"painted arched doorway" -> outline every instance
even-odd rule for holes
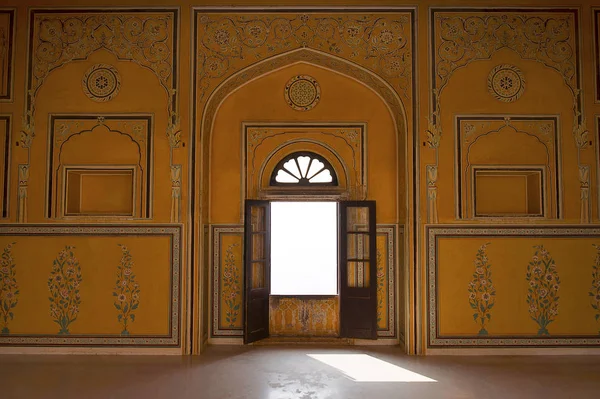
[[[238,85],[223,83],[228,93],[216,93],[206,109],[212,108],[213,120],[203,120],[205,131],[203,147],[202,184],[204,194],[202,223],[207,226],[206,260],[210,273],[207,299],[210,307],[210,342],[240,342],[243,331],[243,263],[244,203],[247,199],[276,198],[287,195],[280,190],[269,188],[267,174],[287,151],[325,151],[344,177],[344,187],[336,192],[323,193],[321,197],[358,200],[369,199],[377,202],[377,236],[373,258],[377,263],[377,337],[396,344],[404,316],[401,298],[403,254],[403,227],[406,218],[405,155],[406,130],[400,101],[380,82],[379,91],[364,83],[375,78],[357,67],[335,69],[329,62],[323,62],[328,56],[304,49],[295,52],[296,58],[289,58],[289,64],[272,63],[273,69],[256,75],[248,71],[241,72],[252,78]],[[280,325],[280,335],[339,335],[338,304],[289,300],[271,304],[271,328]],[[285,89],[296,76],[309,76],[320,85],[320,98],[318,104],[308,110],[297,110],[286,101]],[[358,72],[354,77],[347,72],[353,68]]]

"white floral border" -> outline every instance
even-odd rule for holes
[[[212,299],[211,313],[212,325],[210,336],[211,338],[218,337],[243,337],[243,328],[232,328],[224,329],[219,326],[219,306],[220,302],[219,299],[221,294],[220,290],[221,262],[220,255],[221,251],[220,243],[222,234],[241,235],[243,239],[244,231],[244,225],[211,225],[211,234],[212,242],[211,246],[212,272],[212,287],[211,291]]]
[[[396,225],[377,225],[377,235],[386,235],[387,247],[387,273],[388,279],[387,283],[388,287],[388,309],[387,313],[388,317],[388,328],[384,330],[377,330],[377,337],[394,338],[396,335],[396,328],[395,321],[396,307],[395,303],[396,297],[395,293],[396,287],[395,283],[396,263]],[[403,231],[402,227],[400,227],[400,233],[404,232]]]
[[[600,346],[600,337],[588,336],[572,336],[540,338],[528,336],[509,336],[497,337],[487,336],[483,337],[471,336],[445,338],[438,335],[437,280],[437,237],[537,237],[572,237],[570,238],[600,236],[600,226],[562,225],[543,225],[529,226],[509,225],[501,226],[467,225],[426,225],[427,260],[426,264],[427,282],[427,301],[428,337],[427,346],[431,348],[452,347],[567,347]]]
[[[21,336],[14,334],[7,336],[0,336],[0,346],[101,346],[112,347],[116,346],[137,347],[181,347],[180,326],[181,297],[180,299],[182,248],[182,225],[127,225],[123,224],[115,225],[86,225],[50,224],[22,225],[0,225],[0,236],[129,236],[162,235],[171,237],[172,287],[171,293],[172,301],[170,318],[171,330],[168,336],[161,335],[138,337],[123,337],[115,335],[81,335],[63,336],[49,335]]]

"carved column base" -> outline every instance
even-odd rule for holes
[[[18,164],[19,182],[18,190],[17,207],[17,223],[27,223],[27,206],[28,188],[29,168],[29,164]]]
[[[171,223],[177,223],[181,222],[181,165],[172,165],[171,168],[172,193],[171,212],[170,219]]]
[[[427,184],[428,188],[427,197],[427,223],[432,224],[438,223],[437,191],[437,185],[436,187],[437,177],[437,165],[427,165],[426,169],[427,173]]]
[[[580,190],[581,209],[581,213],[580,218],[581,223],[590,223],[590,214],[589,189],[589,175],[590,169],[589,165],[580,165],[579,168]]]

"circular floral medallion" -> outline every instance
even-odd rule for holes
[[[89,69],[85,74],[82,81],[83,89],[84,93],[92,100],[98,102],[105,102],[110,100],[116,96],[120,90],[121,82],[120,76],[116,68],[110,65],[104,64],[96,64]]]
[[[299,75],[294,77],[286,84],[284,93],[285,99],[289,106],[298,111],[307,111],[315,107],[318,103],[321,96],[319,83],[313,78],[307,75]]]
[[[504,102],[513,102],[519,99],[525,90],[525,79],[523,73],[515,66],[507,64],[503,64],[495,67],[490,73],[488,77],[488,90],[497,100]]]

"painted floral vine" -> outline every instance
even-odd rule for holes
[[[55,322],[60,326],[59,335],[64,335],[69,334],[69,326],[76,320],[79,313],[81,303],[80,286],[82,279],[81,267],[73,252],[74,247],[67,246],[60,251],[57,257],[53,262],[52,269],[47,283],[50,293],[50,314]]]
[[[596,245],[593,245],[597,251],[594,263],[592,267],[592,284],[589,293],[591,305],[595,312],[595,319],[597,322],[600,321],[600,246]]]
[[[382,260],[382,255],[379,249],[377,251],[376,263],[377,269],[377,325],[382,321],[385,314],[384,299],[385,301],[385,274],[384,263]]]
[[[16,243],[11,243],[5,247],[2,253],[0,261],[0,326],[2,326],[0,333],[2,335],[7,335],[10,333],[9,326],[9,321],[13,320],[14,316],[14,308],[18,305],[19,289],[16,278],[16,269],[12,255],[12,246]]]
[[[120,262],[117,267],[117,274],[115,286],[113,293],[115,300],[114,305],[118,313],[117,318],[123,329],[120,335],[129,335],[129,323],[135,322],[135,311],[139,308],[140,290],[139,285],[136,280],[136,276],[133,271],[134,262],[131,253],[125,245],[120,245],[122,252],[122,256]]]
[[[558,292],[560,288],[560,280],[555,261],[543,245],[534,246],[535,250],[533,258],[528,264],[526,278],[529,285],[527,296],[527,302],[531,319],[535,321],[539,326],[538,335],[549,335],[548,325],[555,320],[558,314],[559,306],[559,299]]]
[[[491,311],[495,304],[496,294],[496,290],[493,285],[492,276],[491,265],[487,256],[486,250],[489,243],[485,243],[478,250],[474,262],[475,270],[472,276],[472,279],[468,286],[469,300],[469,304],[474,311],[473,316],[474,321],[480,326],[479,335],[487,335],[488,332],[486,328],[491,319]]]
[[[222,296],[225,306],[225,320],[229,327],[235,327],[239,316],[241,304],[240,299],[240,277],[236,263],[234,248],[239,245],[236,243],[229,246],[226,251],[223,272],[223,287]]]

